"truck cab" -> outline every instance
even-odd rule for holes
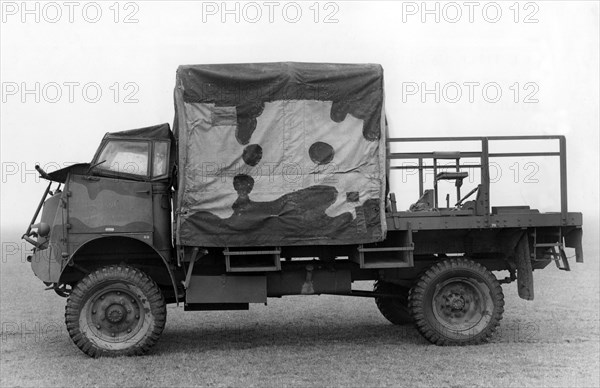
[[[177,291],[173,288],[174,272],[170,263],[173,255],[171,209],[174,148],[174,140],[168,123],[157,126],[105,134],[91,162],[73,165],[57,171],[41,174],[51,182],[39,208],[43,209],[40,223],[32,223],[24,237],[34,245],[33,254],[30,259],[33,271],[41,280],[52,285],[60,294],[93,268],[89,263],[94,262],[97,267],[128,260],[152,273],[157,282],[165,286],[165,294],[168,300],[177,300]],[[52,184],[58,185],[54,190],[49,190]]]

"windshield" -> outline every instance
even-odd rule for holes
[[[144,176],[148,176],[149,143],[145,141],[109,141],[97,159],[99,161],[106,161],[97,168],[116,172]]]

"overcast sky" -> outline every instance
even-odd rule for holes
[[[0,29],[2,101],[1,114],[1,155],[2,165],[1,216],[2,227],[17,226],[25,229],[45,187],[32,171],[37,162],[51,171],[73,162],[89,162],[104,133],[173,121],[173,91],[176,67],[182,64],[289,61],[360,63],[380,63],[385,70],[386,110],[392,137],[429,136],[468,136],[565,134],[568,146],[570,210],[582,211],[597,222],[599,161],[599,6],[594,1],[480,2],[428,2],[424,8],[421,2],[363,1],[342,2],[227,2],[158,1],[114,2],[28,2],[25,10],[21,2],[3,1]],[[558,163],[516,158],[493,167],[499,175],[492,194],[492,203],[517,205],[530,204],[543,210],[558,210]],[[392,182],[404,207],[417,199],[415,186],[408,192],[399,174]],[[531,144],[532,150],[557,150],[556,145],[547,147],[537,142]],[[420,148],[429,151],[456,148],[438,144]],[[502,150],[527,148],[529,144],[505,145]],[[465,182],[467,191],[478,182]]]

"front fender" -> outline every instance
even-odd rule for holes
[[[162,255],[156,248],[147,242],[143,235],[138,236],[114,234],[109,236],[103,235],[97,235],[78,245],[64,265],[60,272],[58,279],[50,280],[53,282],[63,282],[63,276],[68,268],[73,266],[78,267],[82,266],[87,261],[115,258],[118,262],[128,262],[128,257],[127,252],[120,252],[120,248],[133,246],[144,247],[149,255],[161,261],[168,274],[175,296],[176,302],[180,302],[177,290],[177,281],[173,270],[167,258]],[[106,252],[98,251],[97,245],[106,248]],[[92,254],[91,258],[87,258],[91,251]]]

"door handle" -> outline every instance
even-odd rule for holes
[[[150,193],[150,190],[139,190],[141,191],[136,191],[136,193],[137,193],[145,194],[143,193],[148,194]]]

